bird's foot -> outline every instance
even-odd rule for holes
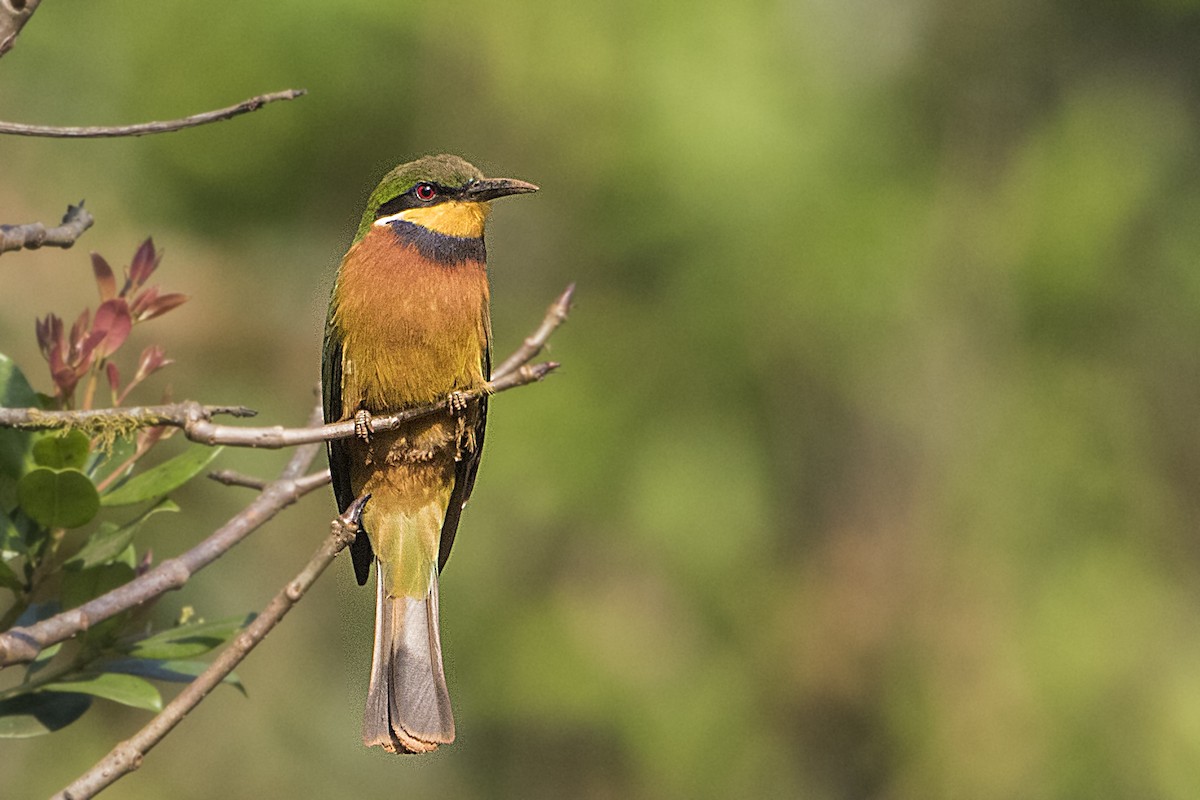
[[[469,399],[466,393],[459,391],[453,391],[448,397],[448,405],[451,412],[456,414],[460,414],[467,409]]]
[[[365,442],[369,442],[371,434],[373,430],[370,413],[364,409],[357,411],[354,417],[354,427],[356,436]]]

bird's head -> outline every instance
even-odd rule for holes
[[[433,155],[400,165],[387,174],[372,193],[356,236],[356,241],[363,238],[375,225],[385,225],[397,220],[402,220],[441,234],[458,237],[477,238],[483,235],[485,222],[490,209],[490,201],[503,196],[538,191],[538,186],[519,180],[503,178],[487,178],[475,167],[461,158],[451,155]]]

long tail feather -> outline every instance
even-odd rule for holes
[[[438,589],[436,571],[426,597],[419,599],[389,596],[384,589],[382,571],[377,563],[377,604],[373,661],[363,728],[363,741],[368,746],[378,745],[390,752],[417,753],[426,752],[453,741],[455,735],[453,718],[443,668],[438,617]]]

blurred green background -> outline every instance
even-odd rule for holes
[[[183,308],[140,329],[132,350],[159,341],[177,361],[146,393],[252,405],[264,423],[299,424],[311,408],[329,282],[372,185],[392,165],[427,152],[459,152],[486,171],[539,182],[541,194],[498,204],[489,235],[497,351],[510,352],[569,280],[579,282],[577,310],[552,343],[562,374],[494,401],[480,481],[442,584],[443,632],[460,739],[430,757],[392,758],[358,744],[374,602],[342,560],[239,671],[251,697],[220,689],[111,793],[114,797],[811,798],[1193,798],[1200,794],[1200,348],[1200,5],[1192,0],[656,3],[198,3],[164,0],[130,9],[111,2],[45,2],[0,68],[0,118],[52,124],[112,124],[177,117],[293,85],[311,94],[220,125],[158,137],[108,141],[0,140],[0,219],[52,221],[82,196],[98,221],[76,250],[7,254],[0,261],[0,344],[44,390],[49,384],[33,338],[33,315],[95,305],[87,250],[124,265],[147,234],[167,252],[157,282],[193,297]],[[160,604],[165,619],[189,603],[210,619],[258,608],[304,564],[327,530],[333,499],[314,494]],[[53,737],[0,744],[1,795],[37,798],[63,786],[145,722],[147,715],[101,703],[82,722]],[[140,539],[161,558],[184,550],[241,507],[246,492],[199,481],[178,498],[188,513],[150,525]],[[284,454],[227,452],[220,464],[269,476]]]

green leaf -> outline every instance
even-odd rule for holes
[[[112,562],[120,557],[129,546],[134,535],[151,515],[161,512],[174,512],[179,510],[178,505],[165,498],[124,525],[107,522],[101,524],[96,532],[91,535],[83,546],[65,565],[71,569],[84,569],[100,564]]]
[[[30,662],[26,670],[24,681],[27,683],[33,679],[38,673],[47,667],[62,648],[63,642],[58,642],[40,650],[34,660]]]
[[[132,656],[139,658],[167,660],[186,659],[212,650],[231,638],[240,630],[252,621],[255,615],[251,614],[207,623],[200,623],[178,626],[133,643],[124,649]]]
[[[126,658],[104,663],[103,667],[105,671],[131,674],[162,681],[188,683],[195,679],[211,665],[207,662],[194,660],[169,660],[134,658]],[[244,686],[236,673],[230,673],[221,681],[238,689],[243,695],[247,694]]]
[[[116,506],[133,504],[162,497],[185,483],[201,471],[218,455],[222,448],[211,448],[193,447],[181,454],[153,468],[132,477],[119,487],[103,495],[100,502],[106,506]]]
[[[35,521],[48,528],[72,528],[81,526],[92,520],[99,509],[100,499],[95,486],[82,472],[72,469],[57,471],[43,466],[26,473],[18,483],[17,490],[19,506]]]
[[[16,492],[17,480],[18,479],[0,470],[0,512],[7,513],[17,506],[17,497]]]
[[[125,705],[157,712],[162,709],[162,699],[157,687],[142,678],[128,674],[106,673],[90,674],[78,679],[65,680],[49,684],[41,691],[77,692],[103,698]]]
[[[47,691],[21,695],[0,701],[0,737],[11,738],[23,738],[47,734],[65,727],[75,721],[87,711],[93,699],[85,694]]]
[[[38,397],[21,372],[10,358],[0,353],[0,406],[11,408],[24,408],[41,406]],[[19,478],[22,473],[32,437],[27,432],[6,428],[0,430],[0,472],[14,479]]]
[[[37,465],[54,469],[82,469],[88,458],[90,451],[90,438],[80,430],[72,430],[61,433],[44,434],[36,439],[32,446],[32,458]]]
[[[133,465],[126,465],[127,460],[134,454],[136,447],[136,435],[117,437],[107,452],[103,450],[93,451],[93,462],[85,471],[99,484],[117,470],[123,468],[126,473],[133,469]]]

